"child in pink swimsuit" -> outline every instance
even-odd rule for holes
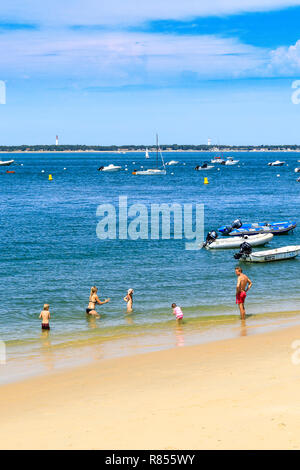
[[[181,322],[181,321],[183,318],[183,313],[180,307],[175,304],[177,303],[173,303],[171,307],[172,307],[173,311],[173,313],[176,317],[176,320]]]

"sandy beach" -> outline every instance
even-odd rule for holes
[[[300,326],[272,332],[203,344],[96,362],[87,366],[38,377],[21,382],[2,386],[0,390],[0,410],[1,416],[0,443],[1,449],[300,449],[299,429],[300,409],[299,399],[300,387],[300,367],[291,358],[297,359],[297,352],[292,346],[293,341],[300,339]]]

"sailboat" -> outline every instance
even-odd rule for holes
[[[151,158],[149,156],[149,152],[147,147],[145,153],[145,158],[147,159]]]
[[[166,175],[166,172],[165,165],[161,151],[159,147],[158,139],[158,135],[156,135],[156,168],[152,168],[145,170],[135,170],[131,173],[134,175]],[[159,168],[158,164],[159,162],[159,154],[162,162],[162,168]]]

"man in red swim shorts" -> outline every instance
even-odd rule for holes
[[[235,272],[238,278],[237,282],[236,291],[236,303],[239,307],[240,312],[240,316],[242,320],[245,320],[246,315],[245,308],[244,304],[246,299],[247,293],[252,286],[252,283],[248,277],[244,274],[243,273],[241,268],[236,266],[235,271]]]

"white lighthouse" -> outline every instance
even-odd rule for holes
[[[58,135],[56,135],[56,146],[60,145],[59,144]]]
[[[211,146],[211,140],[209,137],[208,140],[207,145],[210,146]]]

